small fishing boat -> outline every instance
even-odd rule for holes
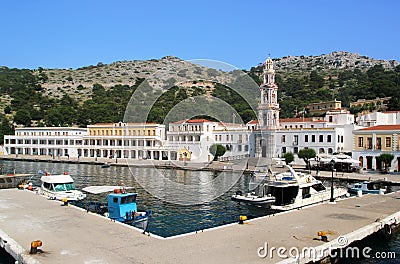
[[[377,194],[384,193],[386,192],[386,188],[381,188],[381,186],[380,182],[376,181],[363,181],[365,182],[356,183],[351,186],[348,187],[348,192],[353,194],[357,194],[359,192],[357,191],[362,191],[362,194]]]
[[[51,199],[60,200],[65,198],[69,201],[77,201],[85,198],[87,196],[80,191],[75,189],[74,181],[68,173],[64,172],[64,174],[58,175],[51,175],[47,173],[41,177],[41,186],[38,190],[38,193],[43,195]]]
[[[83,191],[93,194],[98,194],[113,191],[107,195],[107,205],[97,202],[91,202],[87,207],[87,211],[93,211],[100,214],[104,215],[113,220],[131,225],[146,231],[152,214],[151,210],[142,211],[138,211],[136,201],[137,193],[131,192],[127,192],[128,187],[110,186],[90,186],[83,188]]]
[[[4,175],[0,175],[0,189],[11,188],[16,188],[21,186],[19,185],[23,185],[23,188],[27,188],[28,187],[28,183],[31,179],[33,175],[31,174],[16,174],[11,173]]]

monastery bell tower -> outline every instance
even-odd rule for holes
[[[278,102],[278,87],[275,81],[275,75],[274,64],[269,55],[264,64],[263,77],[263,82],[260,86],[260,102],[258,105],[258,121],[259,127],[255,134],[255,157],[258,157],[261,164],[272,164],[272,158],[277,156],[276,132],[279,128],[279,112],[280,110]]]
[[[263,82],[260,86],[260,90],[261,94],[260,102],[258,106],[258,116],[259,128],[262,130],[273,130],[279,128],[279,110],[280,110],[278,102],[278,86],[275,82],[275,72],[273,62],[269,56],[268,57],[264,64],[263,77]]]

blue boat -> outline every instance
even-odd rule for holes
[[[86,192],[94,194],[99,194],[105,192],[109,192],[111,188],[113,192],[108,194],[107,199],[107,205],[104,205],[98,202],[91,202],[87,207],[87,211],[94,211],[97,213],[102,214],[106,216],[112,220],[128,224],[134,226],[143,230],[146,232],[152,214],[151,210],[142,211],[138,211],[136,201],[137,197],[137,193],[131,192],[127,192],[125,187],[111,186],[89,186],[82,189]]]
[[[363,194],[378,194],[382,192],[386,192],[386,190],[385,188],[381,188],[381,185],[379,181],[363,181],[365,182],[356,183],[349,187],[348,188],[348,192],[350,193],[357,194],[361,189],[362,193]]]

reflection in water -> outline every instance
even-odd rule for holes
[[[163,169],[147,168],[129,167],[130,170],[136,182],[140,184],[145,190],[154,196],[169,203],[172,203],[184,205],[193,205],[211,202],[216,198],[222,195],[228,191],[238,182],[242,175],[241,173],[225,172],[191,171],[188,171],[176,169]]]
[[[62,174],[65,170],[73,177],[77,189],[93,185],[123,185],[133,187],[138,194],[138,206],[140,210],[149,209],[153,210],[153,215],[149,227],[149,232],[166,237],[209,228],[229,223],[237,222],[240,215],[260,216],[270,214],[268,210],[264,209],[250,208],[232,201],[230,197],[238,190],[247,190],[249,176],[232,173],[216,173],[208,171],[189,171],[174,169],[166,169],[158,170],[153,168],[125,167],[118,167],[102,168],[98,165],[31,162],[7,161],[1,161],[5,172],[15,168],[17,173],[30,173],[35,174],[32,180],[34,185],[40,186],[40,176],[36,172],[40,170],[47,171],[53,174]],[[158,198],[148,192],[135,180],[138,176],[142,180],[146,179],[146,184],[157,190]],[[91,200],[105,202],[107,194],[97,195],[89,194],[86,200]],[[181,185],[190,187],[191,192],[182,191]],[[196,201],[196,205],[181,205],[188,201]],[[236,177],[238,180],[232,188],[232,182]],[[229,190],[221,195],[221,190]],[[213,200],[209,197],[218,197]],[[181,204],[172,203],[173,201]],[[170,184],[172,182],[177,184]]]

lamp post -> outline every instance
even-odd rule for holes
[[[331,195],[330,202],[333,203],[335,201],[334,196],[334,179],[333,177],[334,173],[335,161],[332,159],[330,162],[332,174],[331,179]]]
[[[317,169],[316,176],[319,176],[320,174],[320,161],[321,159],[317,156],[315,159],[317,163]]]

